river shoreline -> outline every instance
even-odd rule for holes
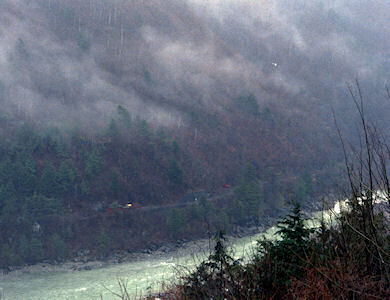
[[[117,264],[130,262],[147,260],[153,258],[160,258],[171,255],[179,251],[187,251],[191,250],[198,251],[209,251],[210,239],[203,238],[192,240],[182,239],[175,242],[164,243],[163,245],[150,247],[138,252],[119,251],[111,254],[107,258],[100,259],[94,256],[90,255],[88,250],[84,251],[79,251],[79,255],[63,262],[49,261],[42,262],[30,265],[14,266],[10,266],[7,268],[0,269],[0,278],[18,276],[22,274],[36,274],[51,273],[72,272],[93,270]],[[262,232],[268,228],[264,226],[253,226],[249,227],[238,227],[235,233],[228,236],[228,239],[232,239],[249,237]]]
[[[5,299],[21,300],[26,299],[36,300],[45,299],[74,299],[87,300],[112,299],[112,291],[119,292],[118,281],[122,282],[127,285],[129,294],[135,297],[156,293],[168,285],[173,284],[179,278],[192,270],[208,257],[214,246],[213,240],[208,238],[198,239],[182,240],[152,246],[141,251],[128,253],[124,251],[113,254],[104,259],[97,259],[86,251],[77,253],[81,255],[64,262],[56,263],[45,262],[36,264],[10,268],[6,274],[0,275],[0,287],[4,289]],[[242,258],[243,262],[252,255],[256,241],[263,238],[274,239],[277,229],[273,225],[291,209],[287,208],[276,215],[262,219],[262,226],[240,227],[235,227],[235,233],[228,236],[227,247],[232,250],[231,255],[237,259]],[[304,207],[304,211],[309,211],[308,206]],[[309,209],[313,211],[319,211],[316,209]]]
[[[149,247],[140,251],[133,252],[129,252],[125,250],[112,253],[103,259],[89,254],[90,250],[79,251],[78,255],[68,260],[59,262],[53,261],[46,261],[30,265],[12,266],[0,269],[0,278],[11,277],[26,274],[33,274],[73,272],[93,270],[117,264],[124,263],[147,260],[153,258],[160,258],[171,255],[180,251],[187,251],[193,249],[199,251],[209,251],[210,242],[211,238],[184,239],[180,239],[174,242],[169,242],[163,243]],[[262,224],[256,226],[253,224],[250,226],[237,226],[233,232],[227,236],[228,240],[233,240],[239,238],[249,237],[264,232],[269,228],[276,224],[277,221],[288,212],[288,209],[284,209],[273,215],[264,218]],[[315,206],[305,207],[306,214],[309,214],[319,208]]]

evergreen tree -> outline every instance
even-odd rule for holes
[[[199,205],[202,218],[202,221],[207,223],[211,221],[209,220],[214,217],[216,213],[216,209],[212,202],[209,201],[206,197],[207,196],[202,195],[199,199]]]
[[[60,186],[60,193],[58,193],[62,196],[68,196],[73,194],[74,190],[75,183],[77,175],[75,168],[68,163],[64,161],[65,162],[62,162],[58,171],[58,179]]]
[[[288,287],[292,279],[299,278],[304,275],[305,269],[310,261],[308,258],[313,252],[316,246],[315,241],[310,238],[310,234],[316,230],[306,227],[304,216],[301,211],[299,203],[295,203],[291,213],[277,223],[278,230],[277,233],[281,235],[281,240],[273,242],[267,241],[263,241],[259,242],[259,249],[260,256],[264,264],[264,269],[268,270],[265,274],[263,281],[268,288],[283,287]]]
[[[235,259],[231,254],[229,250],[226,246],[226,240],[224,231],[219,230],[214,237],[215,245],[213,250],[208,259],[202,262],[191,272],[183,278],[183,293],[185,299],[235,299],[248,298],[243,295],[238,293],[235,297],[233,293],[237,292],[239,285],[235,286],[235,276],[237,276],[237,270],[240,270],[240,261]]]
[[[58,139],[56,142],[55,149],[56,156],[59,158],[66,158],[70,157],[70,149],[69,145],[66,141],[62,139]]]
[[[295,187],[295,194],[297,201],[301,202],[305,202],[307,198],[311,196],[313,192],[312,180],[311,176],[309,172],[305,171],[299,178]]]
[[[116,121],[113,119],[111,119],[106,132],[106,136],[110,138],[111,139],[111,143],[115,145],[116,144],[119,142],[120,136],[120,131]]]
[[[20,209],[20,207],[18,204],[16,196],[16,191],[13,184],[11,183],[6,184],[0,187],[0,206],[1,218],[3,225],[3,227],[7,227],[14,223],[16,221],[15,217]]]
[[[14,249],[8,244],[4,244],[1,246],[0,253],[0,265],[4,266],[15,265],[19,264],[21,261],[20,257],[19,257]]]
[[[22,260],[26,260],[29,258],[30,252],[30,246],[29,242],[24,234],[23,233],[21,237],[19,240],[18,249],[18,253]]]
[[[277,226],[279,230],[276,232],[282,236],[282,241],[286,243],[290,243],[297,247],[305,244],[309,239],[310,235],[315,230],[307,228],[305,224],[305,219],[302,213],[299,203],[296,203],[293,208],[291,213],[284,218],[280,221],[279,221]]]
[[[16,147],[16,151],[23,152],[28,153],[26,154],[31,154],[39,150],[41,142],[41,139],[37,132],[33,130],[32,126],[28,124],[23,124],[17,132],[16,135],[16,141],[15,145]]]
[[[44,255],[42,242],[38,239],[33,237],[30,241],[26,238],[24,234],[23,234],[19,240],[18,248],[17,250],[19,259],[21,259],[30,263],[35,263],[43,259]],[[17,255],[15,251],[13,251],[15,256],[16,255]]]
[[[101,171],[103,167],[103,159],[100,154],[97,148],[94,148],[89,154],[85,162],[85,174],[89,179],[96,177]]]
[[[235,199],[231,208],[230,211],[229,215],[232,217],[235,222],[236,223],[240,224],[246,221],[247,220],[247,216],[245,210],[245,208],[241,202],[237,199]]]
[[[183,171],[180,167],[179,164],[176,159],[173,159],[171,162],[167,172],[168,177],[171,183],[175,185],[181,185],[183,182]]]
[[[102,230],[99,235],[97,239],[97,247],[100,255],[105,256],[107,255],[109,250],[110,250],[112,240],[111,242],[111,240],[110,236],[103,230]]]
[[[18,194],[24,197],[32,195],[36,189],[37,182],[36,171],[36,165],[34,159],[30,156],[25,155],[21,155],[17,157],[16,161],[13,165],[14,170],[13,171],[13,177],[14,175],[13,182],[15,187],[18,192]]]
[[[185,211],[186,210],[174,208],[176,209],[172,209],[168,212],[166,221],[168,228],[173,236],[175,236],[181,233],[185,230],[185,225],[187,224],[187,220],[185,212]]]
[[[131,116],[127,109],[120,105],[119,104],[117,108],[118,118],[119,123],[123,128],[128,129],[132,126],[131,125],[132,121]]]
[[[55,198],[50,198],[45,196],[41,194],[35,194],[31,197],[26,199],[25,206],[25,212],[27,216],[31,216],[34,220],[38,220],[42,218],[53,215],[60,214],[63,212],[63,205],[59,199]]]
[[[48,162],[46,162],[45,167],[42,172],[42,174],[40,180],[40,193],[47,197],[56,197],[60,195],[61,193],[61,189],[62,189],[59,181],[59,177],[56,169],[52,163]]]
[[[238,208],[241,204],[245,211],[248,216],[258,217],[263,204],[263,198],[261,192],[258,178],[256,174],[256,170],[252,164],[248,164],[247,168],[246,168],[239,185],[235,191],[235,198],[239,203],[235,204]]]
[[[50,237],[48,245],[48,255],[53,259],[58,259],[58,258],[62,259],[66,257],[68,251],[66,243],[65,243],[57,233],[55,233]]]
[[[43,259],[44,255],[42,242],[38,239],[33,237],[30,242],[29,248],[30,248],[28,259],[29,262],[34,263],[39,261]]]
[[[138,120],[137,124],[138,126],[138,131],[140,136],[146,139],[148,139],[152,136],[152,132],[150,126],[146,120]]]

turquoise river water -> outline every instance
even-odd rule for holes
[[[163,281],[168,282],[172,279],[178,267],[183,266],[189,268],[194,267],[208,252],[208,241],[202,240],[190,245],[165,254],[143,255],[131,262],[107,265],[97,269],[77,271],[56,271],[34,272],[25,271],[12,272],[7,275],[0,275],[0,295],[0,299],[14,300],[23,299],[37,300],[38,299],[117,299],[113,292],[119,292],[118,280],[125,282],[129,293],[135,297],[159,290]],[[245,257],[252,249],[258,239],[265,235],[268,238],[274,238],[276,229],[271,227],[267,232],[257,234],[247,237],[230,239],[230,244],[234,252],[235,257]]]

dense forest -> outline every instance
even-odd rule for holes
[[[315,202],[324,195],[345,186],[343,155],[332,115],[333,110],[343,133],[353,145],[359,145],[359,136],[355,135],[356,115],[345,83],[358,77],[369,102],[366,113],[377,120],[380,128],[387,128],[389,107],[383,99],[389,71],[388,40],[387,14],[383,3],[352,5],[343,2],[281,1],[225,1],[181,0],[165,1],[45,0],[0,1],[0,266],[66,259],[86,250],[101,258],[116,250],[135,251],[167,241],[204,236],[218,228],[233,232],[239,226],[252,226],[264,223],[267,218],[282,213],[288,203],[294,200],[306,205]]]
[[[224,228],[231,231],[236,225],[259,224],[262,216],[277,214],[278,209],[282,209],[291,196],[303,202],[323,190],[314,189],[313,178],[320,178],[326,174],[305,169],[293,174],[289,173],[291,166],[279,166],[279,156],[275,154],[276,173],[271,166],[267,170],[254,160],[238,160],[232,152],[223,153],[224,158],[218,161],[214,156],[220,152],[208,153],[208,141],[185,144],[186,140],[174,138],[171,132],[152,128],[145,120],[133,119],[127,110],[118,105],[116,116],[100,135],[88,136],[82,134],[76,128],[70,132],[62,132],[58,129],[50,129],[43,135],[31,123],[13,127],[4,120],[2,124],[8,134],[2,137],[0,170],[1,182],[0,223],[2,247],[1,256],[2,265],[35,262],[45,259],[62,259],[75,254],[82,249],[91,249],[98,255],[104,255],[117,249],[138,250],[162,241],[186,237],[203,236],[209,229]],[[200,148],[195,155],[192,148],[197,146]],[[192,199],[195,193],[199,193],[199,199]],[[223,174],[218,171],[226,165]],[[152,210],[156,206],[161,209]]]

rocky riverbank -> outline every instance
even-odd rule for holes
[[[59,272],[73,272],[91,270],[105,267],[110,265],[122,263],[146,260],[155,257],[157,258],[167,256],[176,252],[200,251],[209,251],[210,240],[205,238],[196,240],[180,239],[174,242],[166,242],[158,244],[154,244],[138,252],[121,251],[115,252],[104,258],[99,258],[95,256],[91,255],[91,251],[87,250],[79,251],[75,257],[64,262],[52,261],[46,261],[32,265],[14,266],[10,266],[6,268],[0,269],[0,276],[17,276],[21,274],[37,274]],[[261,225],[250,223],[245,226],[236,226],[233,232],[230,236],[232,239],[252,236],[258,233],[264,232],[269,228],[276,224],[277,220],[287,212],[287,210],[282,210],[272,216],[264,217]],[[305,211],[313,211],[318,210],[318,203],[316,206],[312,205],[305,207]]]
[[[77,256],[65,262],[47,261],[32,265],[14,266],[10,266],[6,268],[0,269],[0,276],[17,276],[21,274],[38,274],[58,272],[75,272],[103,268],[110,265],[122,263],[146,260],[155,257],[157,258],[167,256],[176,252],[185,252],[208,251],[209,241],[208,239],[193,240],[181,239],[174,242],[169,242],[161,245],[155,244],[139,252],[130,253],[126,251],[121,251],[113,253],[105,258],[98,258],[91,255],[89,250],[79,251]],[[239,238],[253,235],[265,230],[265,226],[252,226],[250,227],[237,227],[231,238]]]

